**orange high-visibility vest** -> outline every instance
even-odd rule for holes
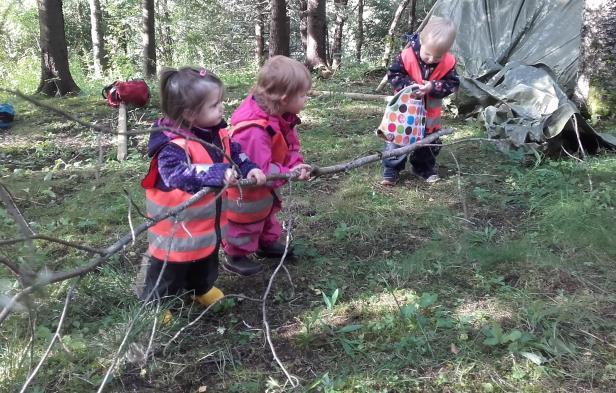
[[[272,209],[275,196],[272,189],[267,186],[253,186],[240,189],[236,187],[227,189],[228,207],[227,214],[228,220],[236,223],[245,224],[254,223],[265,219],[270,213]],[[268,131],[272,129],[272,162],[278,164],[283,164],[288,152],[288,145],[282,133],[272,128],[268,128],[268,123],[266,119],[256,119],[243,121],[233,125],[229,133],[230,137],[251,127],[258,127]]]
[[[211,192],[178,214],[161,221],[148,229],[149,251],[151,255],[160,260],[171,262],[187,262],[208,257],[215,251],[219,241],[215,227],[220,226],[221,236],[226,232],[227,219],[226,214],[226,202],[223,197],[221,211],[217,214],[216,192]],[[146,188],[146,207],[148,217],[153,217],[166,212],[191,198],[193,194],[177,189],[165,191],[154,188]],[[189,162],[193,165],[198,165],[205,170],[214,163],[206,149],[201,143],[181,138],[177,138],[169,141],[181,147],[186,151]],[[220,135],[225,152],[230,152],[229,138],[226,131],[222,128]],[[225,157],[223,163],[230,163]]]
[[[441,127],[441,111],[442,99],[433,97],[429,94],[424,97],[424,103],[426,110],[426,117],[425,134],[427,135],[439,130]],[[402,51],[401,56],[404,67],[407,73],[416,83],[421,84],[425,82],[422,76],[419,63],[413,48],[409,47]],[[447,52],[431,74],[428,79],[430,81],[442,79],[449,71],[455,67],[456,61],[453,55]]]

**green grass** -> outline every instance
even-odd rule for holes
[[[503,155],[490,146],[467,143],[444,147],[438,160],[443,181],[428,187],[405,172],[399,186],[388,190],[377,185],[381,169],[378,164],[286,188],[284,217],[293,217],[298,260],[288,264],[293,286],[282,271],[273,286],[267,312],[278,354],[290,372],[298,377],[303,391],[338,392],[383,392],[430,391],[483,392],[610,391],[616,382],[616,275],[613,268],[616,252],[613,233],[616,199],[616,157],[608,153],[590,158],[585,164],[547,159],[528,164],[518,154]],[[41,233],[102,248],[129,232],[126,190],[140,207],[144,204],[139,182],[148,165],[145,155],[146,137],[135,137],[127,162],[117,163],[112,138],[102,137],[103,163],[97,180],[98,139],[95,134],[60,117],[20,101],[20,117],[13,130],[0,136],[0,181],[8,187],[30,225]],[[207,386],[207,391],[254,392],[287,390],[285,380],[264,343],[260,309],[254,302],[234,300],[204,317],[167,347],[167,341],[202,311],[198,306],[177,299],[172,325],[157,327],[150,360],[141,362],[157,312],[149,307],[138,318],[107,391],[184,392]],[[131,290],[146,243],[143,236],[78,284],[65,323],[61,339],[31,386],[33,391],[93,392],[100,383],[140,305]],[[305,112],[300,130],[306,161],[322,166],[357,158],[382,148],[372,131],[382,115],[381,104],[337,98],[312,98]],[[56,327],[71,281],[49,286],[31,296],[31,315],[23,309],[12,314],[0,327],[0,385],[3,391],[17,391],[44,351]],[[64,270],[85,264],[92,256],[37,240],[33,249],[26,245],[3,247],[0,254],[43,274],[46,270]],[[114,114],[94,92],[73,98],[44,100],[82,118],[113,126]],[[222,272],[217,285],[226,292],[261,297],[275,262],[262,261],[266,267],[264,276],[242,280]],[[316,83],[316,89],[369,91],[365,68],[353,68]],[[252,83],[252,72],[223,75],[228,84],[228,114]],[[146,128],[157,115],[156,107],[131,111],[131,126]],[[445,142],[483,134],[476,125],[446,119],[458,131]],[[19,231],[4,209],[0,209],[0,230],[3,239],[19,237]],[[19,289],[10,271],[0,265],[0,290],[7,295]],[[133,224],[143,222],[133,210]]]

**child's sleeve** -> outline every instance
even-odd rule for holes
[[[174,188],[193,194],[205,187],[222,187],[224,183],[224,179],[225,171],[230,168],[230,164],[216,163],[207,166],[199,165],[200,166],[189,165],[186,156],[186,152],[179,146],[169,143],[158,152],[158,171],[162,180],[167,187]]]
[[[433,87],[430,95],[435,98],[443,98],[457,91],[459,87],[460,81],[459,77],[454,67],[453,69],[448,72],[442,80],[436,80],[432,81]]]
[[[254,162],[250,161],[249,157],[244,153],[243,154],[241,145],[235,142],[230,142],[231,152],[231,158],[236,164],[239,168],[242,178],[245,178],[252,169],[259,168]]]
[[[397,92],[405,87],[415,83],[415,82],[407,73],[403,63],[401,53],[399,53],[396,57],[394,61],[388,69],[387,74],[388,81],[391,85],[396,93]]]

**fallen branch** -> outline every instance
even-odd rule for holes
[[[269,279],[268,285],[262,299],[262,315],[267,341],[273,356],[279,366],[292,386],[294,388],[298,386],[297,378],[289,374],[281,360],[277,356],[275,348],[272,341],[269,324],[267,318],[266,306],[268,297],[271,289],[272,284],[278,272],[283,266],[283,264],[288,253],[288,249],[290,241],[291,225],[291,220],[287,227],[287,234],[284,252],[279,263]]]
[[[424,147],[442,136],[454,133],[452,128],[447,128],[427,136],[419,142],[381,153],[371,155],[350,161],[350,162],[338,164],[326,167],[314,167],[311,174],[315,177],[341,172],[345,172],[351,169],[354,169],[373,162],[381,161],[382,159],[404,155],[422,147]]]
[[[310,90],[308,94],[312,97],[340,97],[340,96],[357,100],[372,101],[389,102],[392,97],[393,96],[360,93],[346,92],[328,91],[314,90]]]

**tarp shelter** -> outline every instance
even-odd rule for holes
[[[549,150],[558,151],[563,147],[570,151],[577,151],[576,122],[582,143],[587,151],[595,152],[601,148],[616,148],[615,136],[596,133],[582,118],[575,104],[569,99],[576,86],[584,8],[584,0],[437,0],[429,14],[448,17],[456,24],[458,33],[452,52],[456,55],[462,88],[456,102],[461,114],[477,113],[483,118],[489,136],[495,138],[507,138],[516,146],[547,146]]]

